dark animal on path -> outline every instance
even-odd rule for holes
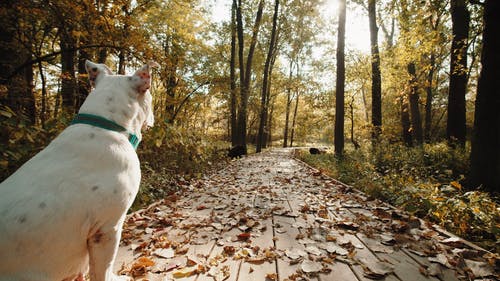
[[[317,148],[311,147],[309,150],[310,154],[314,154],[312,155],[319,154],[323,154],[324,152],[324,151]]]
[[[235,146],[230,149],[229,150],[228,155],[231,159],[238,158],[247,154],[246,148],[245,147],[241,145],[236,145],[238,146]]]

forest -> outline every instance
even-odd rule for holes
[[[295,151],[297,157],[330,175],[367,193],[434,222],[490,250],[498,251],[500,235],[500,209],[498,198],[500,187],[500,66],[500,2],[495,0],[210,0],[2,0],[0,4],[0,180],[4,179],[44,147],[67,126],[91,90],[85,67],[86,59],[107,64],[115,73],[124,74],[149,61],[157,61],[161,67],[153,72],[152,91],[156,125],[146,133],[138,151],[144,176],[135,206],[142,206],[183,186],[188,181],[226,164],[228,148],[239,147],[242,154],[258,153],[273,147],[305,147]],[[322,154],[309,154],[308,147],[320,147]]]

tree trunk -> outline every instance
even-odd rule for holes
[[[290,113],[292,100],[291,93],[291,89],[290,85],[287,88],[287,97],[286,106],[285,119],[284,136],[283,143],[283,147],[287,147],[288,145],[288,141],[289,121]],[[292,65],[293,67],[293,61],[291,58],[289,68],[290,69],[289,76],[289,85],[290,83],[291,84],[293,72]]]
[[[176,100],[177,88],[178,83],[177,74],[177,70],[179,61],[177,49],[178,47],[175,36],[168,36],[164,44],[164,53],[167,58],[169,58],[169,62],[165,70],[166,74],[166,78],[164,80],[166,92],[166,96],[172,101]],[[167,102],[165,109],[165,115],[169,123],[174,123],[175,116],[179,111],[175,104],[171,102]]]
[[[31,60],[31,50],[26,49],[32,45],[28,38],[19,38],[15,36],[20,27],[22,19],[18,13],[17,5],[16,1],[0,1],[0,23],[2,27],[0,30],[0,37],[2,41],[0,45],[0,104],[9,106],[14,111],[27,116],[32,124],[35,124],[36,118],[36,107],[35,98],[33,90],[33,74],[32,65],[28,65],[19,70],[17,69],[25,62]]]
[[[66,33],[70,31],[62,31],[61,38],[61,46],[62,50],[61,55],[61,87],[62,103],[63,111],[72,114],[74,113],[76,94],[75,60],[76,56],[75,45],[74,40]]]
[[[271,35],[268,51],[264,67],[264,72],[262,85],[261,98],[260,119],[257,140],[256,152],[260,153],[264,145],[265,139],[265,133],[267,125],[266,123],[267,119],[269,99],[270,71],[270,66],[275,46],[276,36],[277,22],[279,6],[279,0],[275,0],[275,4],[273,17],[273,21]]]
[[[410,119],[408,100],[408,99],[403,96],[402,95],[400,99],[401,107],[401,118],[402,132],[402,136],[404,144],[408,147],[412,147],[413,145],[411,130]]]
[[[46,117],[47,105],[47,96],[46,81],[43,68],[42,62],[38,62],[38,66],[40,78],[42,85],[42,90],[41,88],[42,94],[41,105],[40,116],[40,120],[42,128],[45,128]]]
[[[374,144],[378,142],[382,129],[382,114],[381,81],[380,62],[380,58],[378,44],[378,28],[376,22],[376,0],[368,0],[368,10],[370,30],[371,54],[372,58],[372,62],[371,66],[372,70],[372,140]]]
[[[231,141],[232,147],[236,146],[237,142],[237,106],[236,83],[236,75],[235,71],[236,55],[236,5],[237,7],[236,0],[233,0],[231,11],[231,46],[230,69],[230,123]]]
[[[268,130],[266,134],[265,135],[266,142],[265,143],[265,147],[272,145],[272,140],[273,118],[274,109],[275,103],[274,105],[275,100],[274,97],[272,103],[270,103],[270,112],[269,112],[267,124],[268,124]]]
[[[483,45],[481,57],[482,70],[479,77],[475,109],[474,129],[472,139],[472,145],[470,175],[471,184],[473,188],[481,187],[491,192],[498,192],[500,189],[500,113],[499,109],[500,101],[500,52],[500,35],[500,1],[496,0],[486,0],[484,10],[484,18]]]
[[[432,111],[433,89],[433,81],[435,65],[435,56],[433,52],[430,56],[430,68],[427,77],[426,93],[425,116],[425,120],[424,133],[425,141],[429,142],[431,138],[432,116]]]
[[[238,144],[244,148],[244,154],[246,154],[247,148],[246,140],[247,120],[248,102],[250,91],[251,71],[254,52],[257,41],[257,37],[262,17],[264,2],[263,0],[260,0],[258,9],[253,28],[253,32],[251,40],[249,47],[245,69],[244,79],[242,82],[240,89],[240,106],[238,110]],[[241,0],[237,10],[237,14],[239,14],[238,25],[238,34],[241,34],[242,38],[243,28],[241,20]],[[240,53],[242,54],[244,50],[240,49]],[[240,69],[244,67],[241,65]],[[240,48],[244,47],[240,45]]]
[[[410,81],[408,97],[410,108],[412,134],[414,138],[417,145],[423,144],[423,138],[422,125],[419,107],[419,95],[418,90],[415,64],[412,62],[408,64],[408,72],[410,76]]]
[[[290,147],[293,147],[294,136],[295,132],[296,119],[297,115],[299,100],[299,94],[297,91],[296,96],[296,100],[293,117],[292,120],[291,132],[290,141]]]
[[[79,109],[85,100],[88,95],[90,91],[90,85],[88,79],[89,78],[85,75],[86,71],[85,62],[87,59],[91,59],[91,55],[85,50],[80,50],[79,52],[78,63],[78,94],[76,98],[75,105],[75,110],[79,110]],[[84,44],[88,43],[90,42],[86,42]]]
[[[452,31],[453,36],[451,52],[450,71],[450,79],[448,99],[447,137],[449,144],[457,143],[462,147],[465,147],[466,135],[466,115],[465,98],[467,82],[467,46],[470,18],[470,14],[465,0],[451,0]]]
[[[337,66],[336,89],[336,109],[335,118],[334,141],[334,148],[336,156],[342,156],[344,148],[344,113],[345,99],[344,95],[345,79],[345,56],[344,52],[345,42],[345,33],[346,11],[346,4],[345,0],[339,0],[339,20],[337,44],[337,49],[336,56]]]

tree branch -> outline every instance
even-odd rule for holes
[[[89,45],[72,48],[64,49],[59,50],[52,53],[37,57],[35,59],[29,60],[25,62],[16,68],[15,68],[13,72],[5,78],[1,78],[2,82],[8,80],[12,78],[22,70],[27,67],[44,61],[48,61],[54,57],[60,55],[62,52],[67,51],[74,51],[87,49],[98,48],[110,48],[118,50],[124,48],[120,46],[110,45],[102,44],[104,45]]]
[[[211,83],[210,81],[207,81],[197,86],[196,88],[186,95],[182,102],[179,105],[175,111],[170,121],[171,122],[173,123],[176,117],[180,111],[180,110],[190,97],[192,95],[200,88],[205,85],[207,85]]]

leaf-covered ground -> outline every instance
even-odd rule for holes
[[[375,280],[495,280],[499,278],[499,255],[487,252],[430,224],[371,198],[326,176],[291,157],[289,150],[281,149],[254,155],[232,162],[228,167],[209,177],[193,183],[182,191],[129,215],[125,224],[115,269],[121,274],[132,276],[137,280]]]

